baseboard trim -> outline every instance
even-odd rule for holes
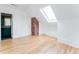
[[[79,45],[73,42],[66,40],[59,40],[58,38],[58,42],[63,43],[67,45],[69,45],[76,48],[79,48]]]

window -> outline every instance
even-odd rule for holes
[[[10,26],[11,25],[10,22],[10,18],[7,18],[6,16],[5,21],[5,26]]]
[[[46,6],[48,7],[42,8],[40,10],[41,12],[45,18],[48,22],[57,22],[57,20],[53,11],[51,6]]]

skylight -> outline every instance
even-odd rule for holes
[[[57,20],[53,11],[51,6],[46,6],[48,7],[42,8],[40,10],[41,12],[45,18],[48,22],[57,22]]]

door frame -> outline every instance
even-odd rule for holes
[[[37,35],[35,36],[39,35],[39,22],[36,17],[32,17],[31,20],[31,35]]]
[[[11,40],[13,37],[13,15],[9,13],[2,12],[1,11],[0,16],[3,14],[7,14],[10,15],[11,19],[10,21],[11,27]],[[1,16],[0,18],[1,19]],[[0,20],[0,21],[1,21],[2,20]],[[0,25],[1,25],[1,24],[0,23]],[[0,28],[0,30],[1,30],[1,29]],[[0,34],[1,34],[1,33],[0,32]],[[1,39],[2,41],[2,38]]]

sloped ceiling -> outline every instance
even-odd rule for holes
[[[52,5],[53,11],[54,9],[55,14],[59,21],[60,18],[61,19],[78,19],[79,17],[79,5],[77,4],[60,4],[56,5]]]
[[[41,8],[48,6],[48,4],[19,4],[21,5],[16,5],[23,10],[23,12],[24,10],[26,14],[29,15],[30,19],[32,17],[36,17],[39,21],[40,22],[48,22],[46,20],[40,11],[40,7]]]
[[[52,8],[57,18],[57,20],[62,19],[73,19],[77,18],[78,20],[79,16],[79,5],[77,4],[50,4],[51,7],[52,5]],[[38,18],[40,22],[46,22],[45,18],[43,16],[40,11],[40,7],[41,8],[48,6],[49,4],[18,4],[17,6],[22,9],[22,10],[26,12],[26,14],[27,14],[31,17],[37,17]]]

